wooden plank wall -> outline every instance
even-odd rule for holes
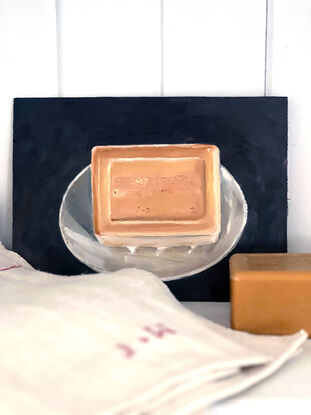
[[[311,0],[192,0],[26,0],[0,0],[0,234],[0,238],[6,246],[11,247],[12,217],[12,98],[16,96],[168,96],[177,95],[244,96],[289,95],[289,170],[288,193],[289,197],[288,238],[289,252],[306,252],[311,251],[311,130],[308,104],[311,67]]]

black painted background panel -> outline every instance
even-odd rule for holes
[[[249,208],[248,223],[235,252],[286,252],[287,227],[287,98],[282,97],[222,98],[193,97],[163,98],[145,98],[16,98],[14,104],[13,189],[13,248],[35,267],[41,270],[67,275],[90,272],[88,268],[75,259],[63,243],[58,226],[59,207],[66,187],[79,171],[90,162],[90,149],[96,145],[191,143],[199,142],[214,144],[220,147],[222,163],[238,181],[244,192]],[[179,300],[206,301],[226,301],[229,295],[228,257],[214,267],[197,275],[167,284]]]

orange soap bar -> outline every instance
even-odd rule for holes
[[[231,324],[234,329],[260,334],[290,334],[304,328],[311,337],[311,254],[235,254],[230,259],[231,310]]]
[[[219,151],[216,146],[200,144],[186,144],[184,145],[111,146],[100,146],[93,148],[91,168],[92,172],[93,211],[94,231],[99,240],[105,244],[122,246],[131,245],[156,245],[158,241],[146,237],[174,237],[166,240],[167,245],[175,244],[180,245],[213,242],[217,241],[220,230],[220,170]],[[196,239],[186,238],[186,236],[196,236]],[[163,239],[159,243],[163,245]]]

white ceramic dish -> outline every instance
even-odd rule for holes
[[[137,249],[124,247],[107,247],[100,244],[93,233],[91,179],[90,166],[86,166],[73,180],[69,185],[64,195],[59,214],[59,225],[62,236],[66,245],[75,257],[92,269],[97,272],[114,271],[124,268],[133,267],[151,271],[165,281],[177,279],[198,273],[216,264],[228,254],[234,248],[242,233],[247,220],[247,204],[241,188],[230,173],[222,165],[221,170],[221,232],[217,243],[198,246],[193,249],[189,247],[174,247],[164,248],[142,247]]]

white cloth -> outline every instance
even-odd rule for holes
[[[20,257],[0,246],[0,414],[106,415],[149,414],[166,415],[197,414],[213,403],[242,391],[273,373],[287,360],[297,353],[307,336],[303,330],[292,336],[259,336],[230,330],[215,324],[187,310],[173,296],[165,285],[154,274],[134,269],[127,269],[113,273],[63,277],[36,271]]]

